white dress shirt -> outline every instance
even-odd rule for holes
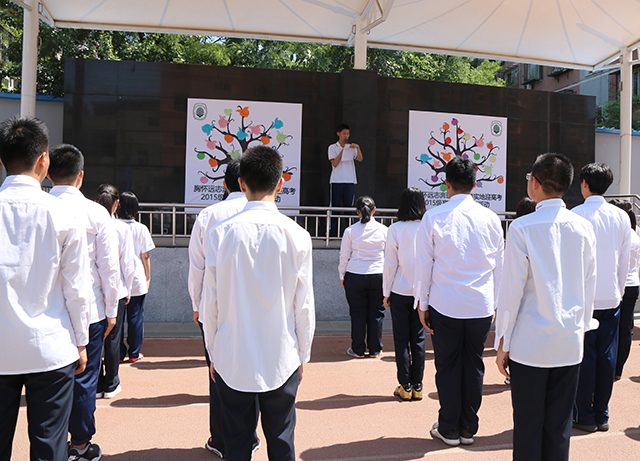
[[[510,225],[506,243],[505,260],[497,305],[495,333],[495,349],[499,348],[500,339],[504,337],[503,350],[510,353],[510,358],[523,365],[545,368],[576,365],[582,361],[584,337],[592,317],[596,282],[596,244],[592,226],[589,222],[567,209],[561,199],[549,199],[540,202],[533,213],[518,218]]]
[[[189,264],[188,288],[192,303],[193,311],[198,313],[202,295],[205,268],[205,241],[211,228],[228,218],[238,213],[243,210],[247,203],[246,195],[242,192],[232,192],[225,200],[210,206],[202,210],[199,214],[193,227],[189,244]]]
[[[358,153],[356,148],[351,148],[349,143],[345,144],[344,148],[337,142],[329,146],[328,151],[328,156],[329,160],[333,160],[343,151],[341,159],[337,167],[332,165],[332,172],[330,178],[330,183],[348,183],[357,184],[355,161],[357,158]]]
[[[628,274],[626,280],[626,286],[640,286],[639,266],[640,258],[640,236],[635,232],[631,232],[630,237],[631,235],[630,252],[629,269]]]
[[[365,224],[358,222],[348,227],[345,231],[342,238],[340,253],[339,272],[340,280],[343,280],[346,272],[362,275],[375,274],[383,273],[384,265],[384,255],[388,228],[374,219],[373,215],[368,223]]]
[[[385,253],[385,261],[383,273],[383,296],[388,297],[391,292],[405,296],[413,296],[413,283],[416,258],[416,236],[421,223],[418,219],[414,221],[399,221],[391,225],[388,230]]]
[[[44,372],[62,368],[78,360],[77,346],[85,346],[88,342],[89,314],[91,294],[91,278],[86,247],[86,235],[83,229],[78,228],[73,216],[60,200],[42,191],[37,179],[23,175],[11,175],[6,178],[0,190],[0,276],[0,375],[9,375]]]
[[[133,245],[133,238],[128,225],[112,216],[112,221],[118,234],[119,254],[120,280],[118,286],[118,299],[130,298],[135,274],[135,257]]]
[[[119,219],[123,222],[128,225],[132,235],[133,244],[135,267],[135,274],[133,280],[131,291],[131,296],[140,296],[148,293],[148,286],[147,279],[142,260],[141,255],[150,251],[156,247],[153,241],[148,228],[143,224],[132,219],[131,220]]]
[[[592,225],[596,236],[597,256],[597,277],[594,307],[597,310],[616,308],[619,304],[624,293],[627,274],[629,267],[629,259],[631,236],[632,231],[627,214],[619,208],[606,202],[603,196],[595,195],[587,198],[583,204],[573,208],[572,211],[588,220]]]
[[[117,318],[119,273],[117,232],[108,211],[101,205],[88,199],[75,187],[67,185],[59,185],[52,188],[49,194],[62,200],[68,208],[78,215],[78,219],[84,219],[87,236],[87,246],[92,276],[92,284],[94,296],[92,306],[90,320],[92,324],[102,320],[106,317]]]
[[[205,287],[200,308],[200,317],[204,330],[206,347],[216,370],[230,388],[245,392],[266,392],[281,387],[300,365],[309,361],[315,325],[315,314],[312,272],[312,245],[309,233],[288,217],[280,213],[273,202],[250,201],[243,211],[212,228],[209,234],[209,243],[206,247]]]
[[[417,254],[414,287],[416,299],[420,301],[420,310],[427,311],[429,304],[440,313],[448,317],[461,319],[474,318],[483,318],[493,315],[503,260],[504,239],[501,221],[495,213],[479,204],[468,194],[455,194],[448,202],[427,211],[422,219],[416,241]]]

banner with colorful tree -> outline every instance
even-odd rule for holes
[[[469,159],[476,165],[477,179],[476,187],[471,194],[476,201],[496,212],[505,212],[507,137],[507,118],[499,117],[417,111],[409,111],[409,120],[408,187],[418,187],[424,193],[427,209],[448,202],[445,181],[445,166],[455,155]]]
[[[185,204],[211,204],[221,201],[224,195],[223,181],[227,163],[234,159],[240,158],[247,149],[261,144],[274,148],[283,157],[284,175],[285,183],[281,193],[276,197],[276,204],[284,206],[299,206],[301,139],[302,104],[229,100],[193,99],[189,98],[188,104],[185,181]]]

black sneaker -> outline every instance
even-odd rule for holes
[[[89,442],[86,450],[84,453],[80,454],[78,449],[74,448],[70,446],[68,453],[68,461],[97,461],[101,459],[102,453],[99,445]]]
[[[212,438],[209,438],[205,445],[205,448],[216,455],[217,456],[222,459],[224,459],[224,457],[223,453],[212,445]]]

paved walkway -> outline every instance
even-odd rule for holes
[[[512,429],[510,393],[495,365],[495,351],[487,348],[485,358],[486,372],[483,403],[480,412],[480,429],[473,446],[462,448],[449,448],[429,436],[429,429],[437,417],[438,405],[434,382],[433,352],[428,342],[425,381],[425,399],[419,402],[401,402],[392,396],[396,383],[392,338],[387,333],[384,337],[385,351],[380,359],[351,359],[344,354],[349,344],[349,336],[319,336],[315,339],[311,363],[305,366],[304,378],[298,393],[296,441],[298,459],[308,461],[377,460],[510,460]],[[146,358],[134,364],[124,364],[120,370],[124,391],[113,400],[99,400],[96,415],[98,432],[93,441],[101,445],[107,461],[218,460],[203,447],[208,435],[208,390],[206,365],[202,353],[202,342],[197,338],[145,339],[143,350]],[[638,460],[640,455],[640,345],[636,339],[622,380],[615,385],[611,406],[611,431],[586,434],[575,431],[571,443],[571,458],[577,460]],[[26,408],[22,405],[12,460],[28,460],[28,443],[26,427]],[[267,460],[267,451],[264,445],[253,458],[257,461]],[[640,339],[640,331],[636,330],[636,338]],[[492,345],[492,333],[487,344]]]

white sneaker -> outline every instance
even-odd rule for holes
[[[455,439],[449,438],[446,437],[439,432],[439,422],[435,422],[430,432],[431,436],[435,439],[438,439],[442,441],[446,444],[450,446],[456,446],[460,445],[460,439],[459,437]]]
[[[106,399],[111,399],[113,398],[121,392],[122,392],[122,388],[120,384],[112,391],[103,393],[103,398]]]
[[[96,399],[100,399],[104,398],[104,392],[97,392],[96,395]]]

